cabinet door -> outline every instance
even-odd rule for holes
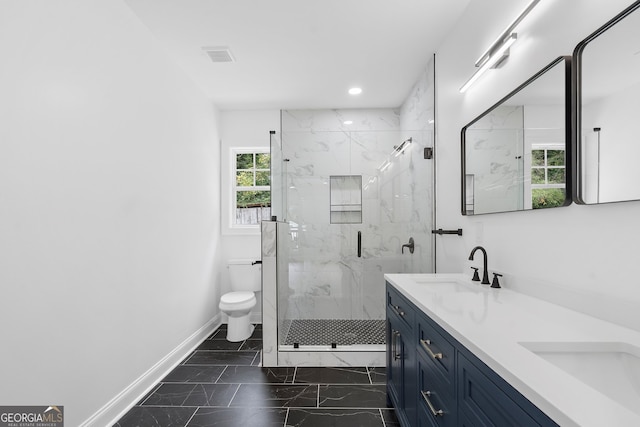
[[[415,421],[415,402],[414,393],[416,385],[415,353],[408,344],[411,340],[412,330],[407,328],[404,323],[392,313],[387,313],[387,382],[388,398],[396,409],[397,416],[402,426],[413,426]]]
[[[403,374],[402,360],[399,356],[403,350],[402,334],[399,330],[399,325],[397,320],[392,315],[388,314],[387,319],[387,331],[386,335],[387,349],[387,381],[388,397],[395,408],[401,411],[404,407],[404,397]]]
[[[463,425],[471,424],[475,427],[493,426],[497,427],[510,426],[530,427],[537,426],[558,426],[523,396],[479,360],[474,360],[475,364],[460,351],[457,358],[457,372],[459,415]]]

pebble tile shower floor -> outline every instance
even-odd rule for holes
[[[206,340],[116,423],[114,427],[298,427],[399,427],[394,410],[386,407],[385,369],[360,367],[340,368],[289,367],[261,368],[262,331],[259,324],[250,339],[235,344],[225,340],[226,330],[224,324]]]
[[[285,345],[329,345],[333,344],[340,345],[376,345],[385,344],[385,320],[345,320],[323,319],[297,319],[291,321],[285,340]]]

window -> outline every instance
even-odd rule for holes
[[[271,213],[270,170],[270,153],[265,149],[232,149],[233,166],[233,207],[234,213],[232,226],[258,226],[261,221],[270,219]]]
[[[552,145],[536,146],[532,146],[532,166],[531,173],[532,195],[532,209],[555,207],[563,205],[565,200],[565,176],[566,172],[565,163],[566,162],[564,146],[560,145],[556,146]]]

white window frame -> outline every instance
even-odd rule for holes
[[[252,187],[237,186],[237,163],[236,159],[238,154],[270,154],[270,149],[267,147],[231,147],[230,150],[230,188],[230,199],[229,222],[230,229],[237,230],[259,230],[260,224],[236,224],[237,194],[238,191],[269,191],[271,194],[271,186],[250,186]],[[255,171],[266,170],[264,169],[252,169]]]
[[[531,189],[544,189],[555,188],[566,189],[566,165],[567,161],[566,154],[566,148],[564,144],[533,144],[531,148],[532,152],[532,157],[531,172],[535,169],[544,169],[545,175],[545,184],[535,184],[531,180]],[[564,151],[565,155],[564,165],[560,166],[550,166],[546,164],[547,160],[547,150]],[[565,183],[561,183],[557,184],[548,182],[548,169],[565,169]],[[533,150],[545,150],[545,165],[541,166],[533,166]]]

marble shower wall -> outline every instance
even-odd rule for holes
[[[522,158],[524,154],[524,112],[522,106],[500,106],[468,128],[466,136],[466,169],[467,175],[473,175],[474,213],[479,214],[491,212],[522,210],[524,206],[524,166]]]
[[[421,242],[428,241],[431,227],[428,217],[432,207],[424,208],[431,193],[429,169],[421,157],[423,148],[431,143],[430,132],[424,130],[409,132],[402,131],[400,109],[378,109],[374,110],[288,110],[282,112],[282,156],[287,159],[287,220],[290,225],[289,280],[287,289],[279,289],[288,295],[287,318],[384,319],[384,273],[421,271],[431,266],[430,244],[419,244],[413,255],[401,254],[401,245],[408,242],[410,236]],[[336,175],[362,175],[362,224],[331,224],[329,178]],[[410,135],[413,141],[402,154],[394,155],[394,146],[399,146],[408,136],[403,135]],[[362,232],[362,257],[357,256],[357,232]],[[344,125],[344,120],[351,120],[354,124]]]

